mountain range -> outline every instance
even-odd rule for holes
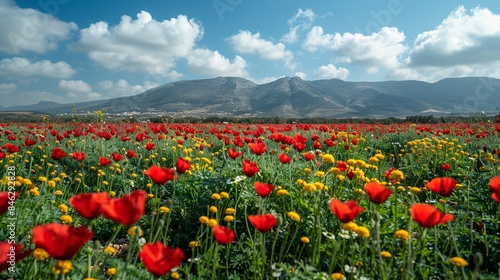
[[[32,111],[49,114],[71,114],[76,106],[78,113],[104,109],[105,113],[122,115],[133,114],[152,114],[168,116],[198,117],[217,116],[305,118],[381,118],[431,114],[435,116],[460,115],[482,112],[496,113],[500,104],[500,79],[481,77],[449,78],[432,83],[411,80],[372,82],[351,82],[338,79],[330,79],[307,81],[297,77],[284,77],[265,84],[257,84],[249,80],[233,77],[220,77],[210,79],[188,80],[173,82],[151,89],[137,95],[103,100],[66,104],[44,101],[32,105],[0,107],[0,111]]]

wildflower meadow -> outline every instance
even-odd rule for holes
[[[496,122],[423,124],[336,124],[156,123],[106,123],[100,118],[92,123],[76,122],[0,123],[0,225],[0,278],[5,279],[500,279],[500,124]]]

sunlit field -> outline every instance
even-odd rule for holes
[[[93,123],[0,123],[0,161],[2,165],[0,191],[0,266],[2,279],[356,279],[498,279],[500,275],[500,125],[493,120],[484,123],[418,124],[379,125],[375,124],[201,124],[157,123],[113,124],[97,121]]]

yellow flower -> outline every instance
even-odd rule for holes
[[[217,220],[213,219],[209,219],[207,225],[211,228],[215,227],[217,224],[218,226],[218,224]]]
[[[215,206],[210,206],[209,211],[213,213],[217,213],[218,211],[217,207]]]
[[[409,232],[403,229],[402,229],[395,231],[394,238],[396,239],[407,240],[411,237],[410,236]]]
[[[36,248],[33,252],[32,254],[34,258],[38,261],[43,261],[51,256],[45,250],[40,248]]]
[[[278,189],[277,195],[280,196],[284,196],[288,195],[288,191],[284,189],[280,189],[279,191]]]
[[[304,236],[302,237],[300,238],[302,239],[300,239],[302,243],[306,244],[310,243],[310,239],[308,237]]]
[[[138,232],[140,237],[143,236],[143,232],[139,227],[135,226],[131,227],[130,227],[127,232],[129,236],[133,236],[132,237]]]
[[[343,225],[343,229],[346,230],[351,231],[355,231],[353,232],[357,231],[358,227],[358,225],[356,223],[352,222],[348,222]]]
[[[398,186],[397,189],[398,191],[402,192],[406,191],[406,188],[402,186]]]
[[[410,187],[410,192],[411,192],[415,195],[417,195],[421,193],[422,191],[422,189],[417,187]]]
[[[150,193],[151,194],[147,194],[147,197],[150,198],[154,198],[154,194]]]
[[[311,192],[316,191],[317,188],[316,187],[313,183],[306,183],[308,184],[304,184],[303,189],[303,191],[307,192]]]
[[[53,193],[56,195],[63,195],[63,192],[61,190],[57,190]]]
[[[202,216],[199,218],[199,222],[203,224],[207,224],[209,220],[210,219],[206,216]]]
[[[116,274],[116,268],[108,268],[106,271],[106,275],[108,276],[112,276]]]
[[[31,185],[32,183],[33,182],[29,179],[22,179],[23,184],[27,185]]]
[[[67,224],[72,223],[72,217],[70,215],[64,214],[66,215],[62,215],[60,218],[60,219],[63,224]]]
[[[295,212],[291,211],[287,213],[287,216],[291,219],[295,221],[300,221],[300,215]]]
[[[451,263],[456,266],[459,267],[464,267],[469,265],[469,263],[464,259],[460,257],[454,257],[450,259]]]
[[[331,276],[332,279],[337,280],[341,280],[345,279],[344,275],[341,273],[340,273],[336,272],[338,273],[333,273]]]
[[[393,170],[389,175],[389,179],[392,181],[399,182],[403,180],[404,179],[404,175],[402,171],[398,170]]]
[[[165,206],[161,206],[159,209],[161,213],[169,213],[170,211],[170,209],[169,208]]]
[[[38,188],[36,187],[32,188],[28,191],[34,196],[38,196],[39,194]]]
[[[337,176],[342,174],[342,172],[339,168],[335,167],[332,167],[329,171],[329,173],[334,175]]]
[[[304,168],[303,171],[306,175],[308,175],[313,171],[309,168]]]
[[[70,272],[71,269],[72,271],[72,263],[68,260],[58,260],[56,264],[53,268],[53,269],[58,275],[61,274],[66,274]]]
[[[43,176],[39,176],[38,179],[38,181],[43,182],[47,182],[47,178]]]
[[[392,257],[391,253],[387,251],[383,251],[380,253],[383,258],[388,259]]]
[[[104,250],[104,252],[110,255],[114,255],[116,252],[116,251],[113,247],[108,245]]]
[[[59,208],[61,212],[66,213],[68,212],[68,206],[64,204],[60,204],[59,206],[58,204],[58,208]]]
[[[221,192],[220,195],[223,199],[228,199],[229,198],[229,194],[226,192]]]
[[[171,278],[175,279],[179,279],[180,277],[179,273],[175,272],[172,272],[170,276],[171,276]]]
[[[51,187],[55,187],[56,185],[56,181],[54,180],[49,180],[47,183],[48,186]],[[59,179],[58,177],[57,179]]]
[[[316,177],[317,177],[321,178],[325,176],[325,172],[321,171],[316,171],[314,175]]]
[[[362,226],[358,226],[358,227],[355,232],[359,235],[366,238],[370,236],[370,232],[368,228]]]
[[[234,221],[234,216],[230,215],[226,215],[224,218],[225,223],[226,222],[230,222]]]
[[[335,159],[334,159],[333,155],[329,154],[324,154],[322,157],[323,161],[327,163],[334,163]]]
[[[221,195],[217,193],[215,193],[211,195],[211,199],[216,200],[220,200],[221,199]]]
[[[226,215],[232,215],[236,214],[236,210],[233,208],[230,207],[226,209],[225,212]]]
[[[199,242],[197,241],[190,241],[188,245],[190,248],[194,248],[199,246]]]

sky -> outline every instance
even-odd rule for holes
[[[36,104],[40,101],[70,103],[135,95],[155,87],[174,81],[211,78],[223,76],[242,77],[259,84],[270,82],[284,76],[297,76],[305,80],[331,79],[336,78],[348,81],[417,80],[432,82],[451,77],[480,76],[500,78],[500,0],[450,0],[444,1],[418,0],[368,0],[346,1],[324,0],[113,0],[0,0],[0,106]]]

